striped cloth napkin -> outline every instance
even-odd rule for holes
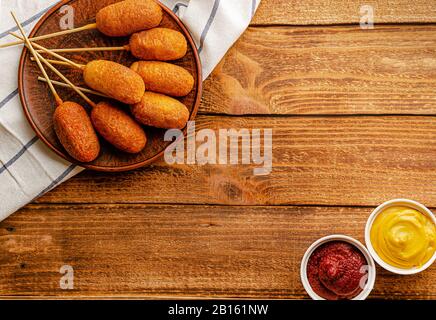
[[[16,46],[0,50],[0,59],[2,70],[2,77],[0,77],[0,221],[4,219],[23,206],[54,188],[58,185],[82,171],[83,169],[60,158],[49,149],[38,139],[25,118],[19,99],[17,85],[17,74],[19,59],[23,46]],[[203,66],[203,75],[205,80],[228,50],[248,26],[261,0],[162,0],[161,2],[170,8],[181,18],[192,34],[200,53]],[[39,19],[58,1],[48,0],[29,1],[15,0],[0,0],[0,44],[15,40],[7,33],[18,30],[10,14],[11,9],[16,13],[28,34]]]

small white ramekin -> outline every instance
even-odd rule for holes
[[[406,199],[396,199],[385,202],[377,207],[371,214],[368,219],[365,230],[365,240],[368,250],[376,262],[382,267],[386,270],[396,274],[403,275],[410,275],[418,273],[423,271],[433,264],[436,258],[436,252],[428,262],[419,268],[404,269],[393,266],[389,264],[382,260],[374,249],[371,242],[370,236],[370,232],[374,221],[379,214],[386,209],[393,206],[404,206],[409,207],[418,211],[427,216],[436,224],[436,219],[434,215],[428,208],[421,204],[415,201]]]
[[[376,271],[375,264],[371,256],[367,250],[364,245],[357,240],[348,236],[342,235],[331,235],[322,238],[316,241],[309,247],[305,253],[301,262],[300,275],[302,283],[306,291],[313,300],[326,300],[317,294],[316,294],[310,285],[307,276],[307,265],[310,257],[317,248],[323,244],[333,241],[342,241],[347,242],[353,245],[361,251],[367,261],[368,265],[368,279],[365,287],[360,294],[353,298],[352,300],[365,300],[368,296],[372,290],[374,286],[376,275]]]

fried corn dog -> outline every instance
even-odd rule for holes
[[[62,145],[71,157],[79,161],[85,163],[90,162],[96,159],[100,152],[100,144],[89,117],[87,113],[83,107],[76,103],[67,101],[59,105],[55,110],[53,118],[55,131],[58,138]]]
[[[178,31],[166,28],[156,28],[136,33],[134,33],[131,37],[128,45],[113,47],[101,47],[79,48],[65,48],[51,49],[51,52],[55,53],[78,52],[118,51],[130,51],[133,56],[139,59],[146,60],[154,60],[165,61],[176,60],[182,58],[186,55],[188,48],[187,40],[183,34]]]
[[[108,6],[100,10],[97,14],[95,23],[88,24],[80,27],[61,31],[32,38],[28,40],[32,42],[40,40],[48,39],[87,30],[97,29],[104,34],[111,36],[127,36],[139,31],[151,28],[157,27],[163,19],[163,11],[159,4],[153,0],[125,0]],[[0,45],[0,48],[14,46],[25,42],[21,40]]]
[[[131,64],[131,69],[140,75],[144,82],[146,91],[151,91],[177,97],[182,97],[188,95],[193,89],[195,82],[193,76],[185,69],[179,66],[163,62],[155,61],[139,61]]]
[[[146,135],[141,126],[130,117],[127,113],[107,102],[99,102],[93,109],[91,113],[91,119],[95,129],[103,138],[118,149],[125,152],[134,154],[140,152],[145,148],[147,141]]]
[[[181,129],[185,127],[190,116],[190,113],[186,106],[177,100],[173,98],[161,94],[150,92],[145,92],[141,102],[131,106],[131,111],[136,120],[144,125],[167,129]]]
[[[83,76],[86,84],[93,89],[105,94],[121,102],[128,104],[133,104],[138,103],[141,99],[145,90],[144,82],[140,76],[132,70],[120,64],[111,61],[101,60],[96,60],[88,63],[83,69]]]
[[[116,37],[123,36],[127,36],[139,31],[156,27],[159,25],[163,17],[163,11],[159,4],[153,0],[126,0],[107,6],[99,11],[96,16],[96,23],[99,31],[108,36]]]
[[[183,34],[174,30],[166,28],[156,28],[133,34],[130,39],[130,43],[128,48],[135,57],[145,60],[155,60],[166,61],[179,59],[185,56],[187,52],[187,41]]]

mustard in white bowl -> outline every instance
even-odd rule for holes
[[[368,221],[365,236],[368,248],[374,258],[381,266],[390,271],[401,274],[412,274],[422,271],[432,264],[436,257],[436,220],[433,214],[424,206],[414,201],[403,199],[389,201],[381,205],[373,212]]]

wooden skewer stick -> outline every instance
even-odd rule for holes
[[[49,49],[47,49],[44,47],[35,43],[34,42],[33,46],[40,49],[49,54],[69,64],[73,67],[75,68],[82,69],[84,68],[84,65],[80,65],[60,55],[56,53],[52,53]],[[14,33],[11,32],[10,34],[19,39],[23,39],[23,38]]]
[[[106,95],[96,91],[89,89],[77,86],[76,87],[77,89],[85,93],[87,93],[99,96],[106,98],[111,98]],[[70,88],[71,90],[71,86],[68,84],[63,82],[52,80],[50,79],[49,81],[54,85],[65,88]],[[48,83],[47,79],[39,76],[38,79],[39,81]]]
[[[74,48],[54,49],[50,49],[51,52],[60,53],[66,53],[83,52],[87,52],[108,51],[130,51],[130,49],[129,45],[125,45],[127,46],[113,47],[102,47],[82,48]],[[36,50],[38,51],[36,52],[43,53],[43,51],[41,50]]]
[[[22,35],[27,46],[35,58],[38,65],[38,66],[46,79],[50,89],[55,99],[56,103],[59,107],[63,102],[50,80],[41,62],[38,57],[39,54],[35,52],[35,51],[31,43],[27,37],[24,31],[15,14],[11,10],[11,14],[17,25]]]
[[[56,74],[72,88],[78,94],[89,104],[93,107],[97,105],[92,101],[81,91],[69,80],[43,57],[39,53],[35,52],[36,56],[34,57],[38,57],[45,64]]]
[[[90,100],[87,96],[61,73],[55,68],[53,66],[50,62],[52,62],[55,64],[59,64],[63,65],[72,66],[81,70],[85,69],[85,65],[78,64],[55,53],[53,53],[49,50],[37,44],[32,45],[39,48],[45,52],[50,54],[64,61],[50,60],[46,59],[42,57],[40,53],[34,51],[35,55],[32,60],[38,61],[41,60],[54,72],[62,79],[66,82],[68,86],[74,90],[89,104],[93,107],[97,105]],[[14,36],[20,39],[24,39],[14,33],[10,33]],[[101,94],[97,94],[102,96],[107,97],[107,96]],[[48,83],[52,83],[47,80],[48,76],[46,79]]]
[[[97,27],[96,23],[92,23],[94,24],[89,24],[78,28],[66,30],[54,33],[36,37],[28,39],[32,42],[46,39],[64,35],[92,29],[96,29]],[[17,42],[12,42],[0,45],[0,48],[4,48],[17,45],[22,44],[25,42],[23,41],[15,41]]]
[[[43,57],[38,53],[36,53],[41,60],[56,74],[64,81],[92,107],[94,108],[97,105],[92,101],[81,91],[69,80],[60,72]]]
[[[59,65],[71,67],[71,64],[67,62],[57,60],[47,59],[45,60],[47,61],[54,65]],[[82,69],[86,66],[81,64],[80,64],[76,64]],[[31,61],[35,61],[37,60],[33,57],[30,57]],[[35,52],[39,53],[38,51]]]

